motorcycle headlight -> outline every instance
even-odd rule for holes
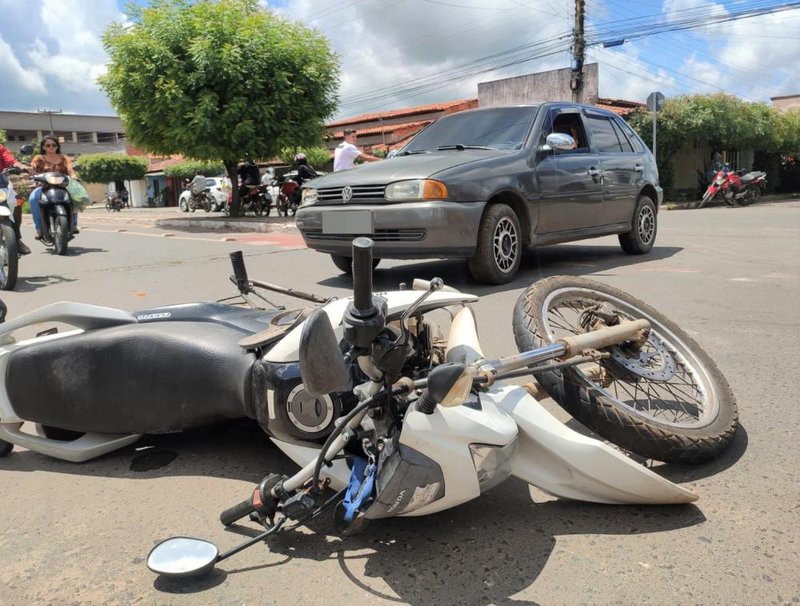
[[[5,202],[7,201],[8,197],[7,192],[4,190],[0,190],[0,203]]]
[[[60,185],[64,184],[65,180],[66,179],[62,176],[47,176],[46,179],[47,183],[51,185]]]
[[[394,201],[405,200],[442,200],[447,198],[447,187],[441,182],[429,179],[415,179],[395,182],[386,186],[384,194],[386,199]]]
[[[469,447],[479,483],[480,492],[483,493],[504,481],[511,473],[513,459],[517,445],[517,438],[505,446],[497,446],[481,444],[470,444]]]
[[[317,201],[318,194],[318,190],[314,188],[304,188],[302,191],[301,207],[313,204]]]

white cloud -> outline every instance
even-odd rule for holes
[[[0,36],[0,57],[4,57],[0,62],[0,82],[2,82],[1,88],[19,89],[26,92],[43,93],[47,90],[41,74],[24,68],[17,59],[11,46]]]

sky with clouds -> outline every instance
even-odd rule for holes
[[[340,106],[336,117],[477,96],[477,82],[570,66],[569,44],[574,18],[574,0],[260,0],[263,7],[311,26],[326,36],[341,62]],[[769,101],[770,97],[800,93],[799,43],[800,9],[664,33],[664,24],[686,21],[688,26],[751,7],[775,7],[784,0],[586,0],[586,34],[592,44],[587,50],[587,61],[600,63],[600,96],[642,101],[655,89],[667,95],[725,91],[753,101]],[[124,20],[124,0],[0,0],[0,110],[34,111],[45,108],[73,113],[113,115],[113,108],[95,83],[107,60],[99,37],[111,22]],[[625,43],[607,48],[601,43],[614,40]]]

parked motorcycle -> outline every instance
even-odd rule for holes
[[[211,193],[211,189],[206,184],[206,176],[196,175],[190,185],[190,194],[187,200],[187,207],[189,212],[193,212],[199,208],[209,212],[215,207],[216,202]]]
[[[12,184],[8,177],[12,174],[20,174],[23,170],[11,167],[3,170],[0,174],[0,290],[13,290],[17,281],[19,253],[18,244],[14,222],[13,206],[16,202],[16,195]]]
[[[107,211],[112,212],[118,212],[127,205],[127,201],[123,199],[121,195],[115,193],[114,195],[106,194],[105,201],[105,207]]]
[[[730,206],[746,206],[757,202],[762,192],[766,187],[766,173],[762,171],[732,171],[729,164],[724,164],[716,172],[697,207],[698,209],[715,199],[720,199]]]
[[[243,213],[251,212],[256,216],[262,216],[269,217],[273,202],[272,197],[268,190],[268,185],[259,185],[245,185],[241,187],[245,191],[244,195],[241,194],[240,204]]]
[[[287,217],[291,214],[293,217],[299,207],[301,199],[301,188],[291,175],[287,174],[272,180],[272,186],[277,187],[279,192],[277,206],[278,214]]]

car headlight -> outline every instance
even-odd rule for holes
[[[441,200],[447,198],[447,187],[441,182],[429,179],[416,179],[395,182],[386,186],[384,194],[387,200]]]
[[[318,190],[314,188],[304,188],[302,191],[301,207],[313,204],[317,201],[318,194]]]

